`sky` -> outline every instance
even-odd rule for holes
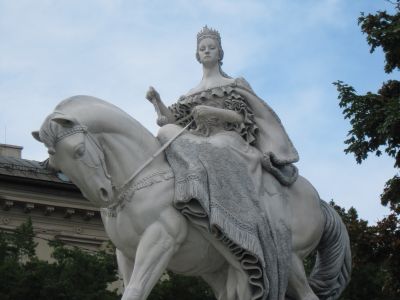
[[[223,68],[231,77],[244,77],[251,85],[254,91],[276,111],[300,155],[300,160],[297,164],[301,175],[308,179],[319,192],[322,199],[334,201],[344,208],[356,207],[360,217],[373,224],[390,211],[380,205],[379,197],[386,181],[395,174],[394,160],[385,156],[378,158],[372,155],[359,166],[353,156],[344,154],[346,136],[350,126],[348,120],[344,120],[338,104],[337,91],[332,83],[341,80],[355,87],[357,93],[376,92],[384,80],[400,78],[398,73],[388,75],[383,72],[384,57],[380,49],[370,55],[368,45],[356,22],[361,12],[372,13],[378,10],[393,11],[393,7],[385,0],[193,0],[130,0],[35,0],[0,0],[0,142],[23,146],[23,158],[42,161],[47,158],[46,148],[31,137],[31,131],[39,129],[44,119],[61,100],[76,95],[91,95],[108,101],[122,108],[156,135],[157,128],[154,107],[144,98],[149,86],[155,86],[166,104],[171,104],[201,80],[201,67],[195,58],[196,34],[205,24],[220,31],[225,54]]]

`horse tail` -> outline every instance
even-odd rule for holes
[[[317,248],[317,255],[315,265],[309,277],[309,284],[316,295],[322,300],[337,300],[349,282],[351,271],[351,261],[350,240],[345,225],[336,211],[328,204],[321,199],[321,207],[325,220],[325,224],[323,234],[320,242]]]

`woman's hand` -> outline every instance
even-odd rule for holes
[[[154,101],[160,102],[161,100],[159,93],[153,88],[155,87],[150,86],[146,94],[146,99],[153,103],[154,103]]]
[[[146,99],[150,101],[153,104],[157,114],[157,123],[160,127],[165,125],[169,123],[173,123],[175,120],[174,116],[172,114],[168,109],[163,103],[158,92],[151,86],[150,86],[146,94]]]

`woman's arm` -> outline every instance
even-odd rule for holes
[[[232,123],[239,123],[243,122],[243,116],[236,112],[231,110],[219,108],[203,105],[197,105],[193,110],[193,115],[197,123],[197,120],[210,119],[216,119],[223,123],[227,122]]]
[[[153,87],[149,87],[149,89],[147,93],[146,94],[146,99],[148,99],[154,106],[158,116],[157,121],[157,123],[160,127],[168,124],[177,122],[172,112],[165,105],[162,101],[159,94]]]
[[[243,118],[240,114],[236,112],[231,110],[218,108],[204,105],[199,105],[193,108],[192,115],[196,124],[196,132],[201,135],[208,136],[213,133],[225,129],[226,123],[239,123],[243,122]]]

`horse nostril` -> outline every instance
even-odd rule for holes
[[[107,199],[108,201],[108,191],[107,193],[106,189],[102,188],[100,188],[101,197],[104,199]]]

